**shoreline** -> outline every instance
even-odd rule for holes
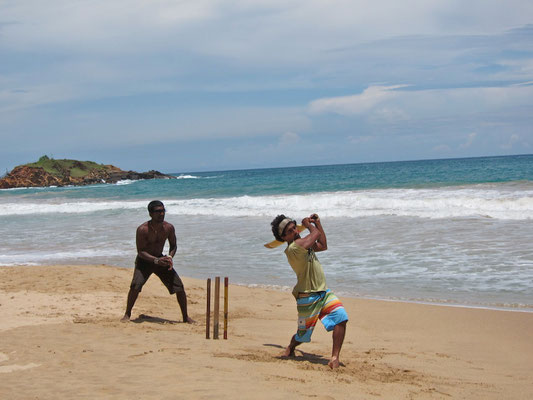
[[[416,304],[432,306],[476,309],[485,310],[533,313],[533,306],[526,305],[513,307],[509,306],[497,306],[483,305],[465,304],[453,302],[437,301],[434,302],[425,300],[408,300],[396,298],[389,298],[377,296],[360,296],[348,294],[330,287],[336,294],[340,298],[348,298],[356,300],[367,300],[388,302],[397,303]],[[234,285],[252,288],[258,288],[268,290],[273,290],[291,293],[292,288],[269,284],[250,284],[234,283]],[[189,278],[192,279],[199,279],[197,278]]]
[[[533,305],[497,305],[472,303],[468,304],[458,302],[451,300],[432,301],[430,300],[414,300],[398,298],[389,298],[380,296],[364,295],[359,296],[357,295],[347,294],[341,290],[337,290],[333,287],[329,287],[341,298],[348,298],[358,300],[370,300],[396,303],[416,304],[432,306],[473,309],[525,313],[533,313]],[[230,282],[233,285],[251,288],[252,289],[256,288],[290,293],[293,287],[272,284],[250,283],[251,284]],[[26,267],[45,268],[51,266],[83,266],[88,264],[33,264],[27,263],[23,264],[12,265],[0,264],[0,268],[9,268]],[[96,264],[126,269],[127,270],[133,270],[133,267],[127,267],[104,264]],[[188,276],[184,276],[180,274],[180,277],[188,279],[197,280],[201,281],[202,279]]]
[[[452,307],[341,297],[350,318],[341,356],[342,367],[334,371],[327,367],[331,346],[331,335],[318,323],[311,342],[298,347],[294,359],[278,357],[296,328],[296,310],[291,292],[241,286],[230,283],[228,340],[205,340],[205,281],[182,276],[188,296],[190,314],[198,323],[194,325],[183,324],[175,296],[170,296],[156,276],[150,279],[141,293],[128,323],[121,322],[131,275],[131,269],[106,265],[24,267],[0,267],[0,373],[3,383],[0,387],[0,397],[14,399],[41,398],[68,399],[72,398],[155,399],[173,399],[177,397],[234,399],[236,386],[242,399],[307,399],[311,393],[321,398],[445,399],[449,398],[488,399],[530,399],[533,386],[533,344],[530,338],[533,327],[533,313],[511,313],[492,310]]]

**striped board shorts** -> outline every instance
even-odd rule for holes
[[[295,340],[299,342],[310,342],[313,330],[319,318],[328,332],[334,329],[335,325],[348,320],[348,316],[341,302],[330,289],[324,291],[312,293],[305,297],[300,297],[297,299],[298,319],[298,328]]]

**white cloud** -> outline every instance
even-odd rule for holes
[[[509,138],[507,143],[501,145],[500,147],[505,150],[511,150],[515,144],[517,144],[520,140],[520,136],[516,134],[512,134]],[[525,143],[523,143],[524,146],[522,147],[530,147]]]
[[[56,0],[49,2],[34,0],[3,1],[0,10],[0,55],[8,60],[23,58],[8,72],[6,89],[31,91],[35,87],[48,87],[51,91],[48,102],[52,103],[61,87],[70,86],[69,92],[82,99],[122,96],[138,93],[184,90],[238,90],[284,88],[312,88],[333,82],[339,88],[379,81],[395,82],[434,79],[437,73],[444,82],[467,70],[468,66],[458,70],[456,58],[479,45],[460,47],[457,43],[441,42],[442,37],[465,34],[501,34],[507,29],[529,23],[533,10],[533,3],[513,0],[504,3],[493,0],[475,0],[465,4],[441,0],[429,2],[421,0],[394,1],[338,0],[334,4],[320,0],[188,0],[178,2],[169,0],[100,0],[84,1]],[[515,79],[531,79],[531,60],[502,60],[497,61],[516,72]],[[361,101],[357,108],[371,107],[375,96],[393,94],[390,87],[370,86],[365,98],[359,96],[346,102]],[[419,37],[425,37],[424,48],[412,47]],[[499,79],[509,79],[508,72],[498,74]],[[443,64],[449,68],[446,75],[439,69]],[[417,60],[422,49],[425,53],[423,59]],[[462,24],[453,23],[458,15]],[[333,49],[355,49],[344,52]],[[397,43],[398,37],[406,40]]]
[[[445,153],[443,154],[450,152],[451,150],[450,146],[449,146],[445,144],[441,144],[433,147],[432,150],[433,151],[437,153]]]
[[[471,147],[473,143],[476,138],[477,134],[476,132],[471,132],[468,136],[466,142],[461,144],[460,147],[462,149],[467,149]]]
[[[281,136],[279,144],[280,144],[280,147],[290,146],[295,144],[299,142],[301,139],[299,135],[293,132],[289,131],[287,132],[286,132]]]
[[[398,94],[393,90],[407,86],[405,85],[397,85],[393,86],[372,86],[364,90],[362,94],[349,96],[318,99],[310,103],[309,110],[312,113],[324,113],[331,112],[343,115],[358,115],[367,113],[376,106],[394,98]]]
[[[118,54],[141,51],[148,53],[159,50],[184,48],[201,53],[243,58],[281,58],[314,57],[318,50],[349,45],[396,36],[423,35],[483,34],[496,32],[530,23],[533,12],[533,3],[519,0],[475,0],[464,2],[409,0],[401,2],[394,0],[338,0],[331,2],[320,0],[190,0],[181,1],[161,0],[97,0],[85,1],[55,0],[51,2],[36,0],[10,0],[2,2],[0,15],[3,22],[3,46],[17,50],[39,48],[83,52],[111,52]]]
[[[389,123],[395,120],[439,118],[455,115],[471,115],[476,113],[499,112],[516,107],[533,107],[533,86],[525,86],[515,85],[507,87],[454,88],[448,89],[420,90],[397,90],[407,85],[397,85],[395,86],[378,86],[370,87],[357,95],[318,99],[313,101],[309,105],[309,111],[316,114],[325,113],[335,113],[347,116],[359,116],[368,118],[373,122]]]
[[[196,22],[208,20],[215,12],[218,2],[205,0],[185,1],[178,2],[165,0],[120,0],[108,1],[102,0],[82,1],[56,0],[44,3],[38,0],[15,0],[4,2],[2,9],[2,20],[8,23],[2,28],[5,39],[4,46],[19,50],[41,46],[45,49],[66,50],[76,53],[114,51],[120,53],[141,49],[145,52],[152,39],[164,39],[164,33],[169,34]],[[185,37],[167,37],[172,42],[185,42]],[[152,46],[159,47],[160,43],[152,42]]]

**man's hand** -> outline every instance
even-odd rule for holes
[[[311,224],[315,224],[320,221],[319,215],[315,213],[313,214],[312,214],[308,217],[307,217],[302,220],[302,224],[305,228],[309,229],[309,225]]]
[[[165,266],[169,268],[167,269],[170,270],[173,268],[173,261],[172,257],[168,256],[165,256],[158,258],[159,262],[158,260],[159,265]]]
[[[299,240],[298,244],[306,249],[311,247],[317,252],[323,251],[327,250],[327,240],[326,235],[320,221],[318,214],[314,213],[307,217],[302,220],[302,225],[309,230],[310,234],[303,238]]]
[[[302,225],[306,228],[308,229],[311,222],[310,218],[308,217],[307,217],[302,220]]]

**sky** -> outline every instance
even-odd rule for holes
[[[157,170],[167,173],[292,166],[522,154],[533,154],[533,2],[529,0],[304,0],[0,0],[0,175],[20,164],[36,161],[41,156],[95,161],[137,171]]]

